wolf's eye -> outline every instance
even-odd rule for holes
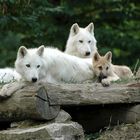
[[[83,43],[83,40],[79,40],[80,43]]]
[[[106,69],[107,70],[110,68],[107,66]]]
[[[91,41],[91,40],[89,40],[88,42],[90,45]]]
[[[26,64],[26,67],[30,67],[30,64]]]
[[[37,68],[41,67],[39,66],[41,65],[37,65]]]
[[[102,66],[97,67],[100,69],[98,70],[102,70]]]

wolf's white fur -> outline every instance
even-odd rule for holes
[[[22,77],[24,79],[27,81],[32,82],[32,79],[36,77],[37,81],[55,83],[63,82],[70,83],[80,83],[86,81],[84,80],[89,80],[93,78],[93,71],[91,65],[87,62],[84,59],[69,55],[62,52],[57,49],[49,48],[44,48],[44,46],[41,46],[37,49],[27,49],[23,46],[19,48],[16,61],[15,62],[15,66],[16,70]],[[38,64],[41,67],[37,68]],[[29,66],[30,64],[30,67],[26,67]]]
[[[0,83],[8,83],[16,80],[19,81],[21,77],[15,70],[16,69],[8,68],[1,68],[0,71]]]
[[[73,24],[70,30],[70,32],[66,45],[65,53],[76,56],[83,58],[92,57],[94,52],[98,51],[97,50],[96,43],[97,42],[94,36],[94,27],[93,23],[90,23],[87,27],[83,28],[79,27],[77,23]]]
[[[92,67],[92,59],[91,59],[93,55],[97,52],[96,41],[95,37],[94,36],[94,27],[93,23],[90,23],[87,27],[83,28],[81,28],[77,25],[79,24],[73,24],[70,30],[70,32],[69,37],[67,42],[66,47],[65,53],[75,56],[77,56],[83,58],[83,57],[88,59],[84,60],[87,61]],[[121,78],[129,78],[133,76],[133,74],[129,67],[125,66],[117,65],[110,64],[112,65],[112,69],[115,74]],[[87,45],[85,42],[90,39],[93,39],[93,45],[92,43]],[[86,56],[85,53],[88,50],[92,51],[91,52],[89,56]],[[79,41],[79,40],[83,40],[83,42],[81,45]]]

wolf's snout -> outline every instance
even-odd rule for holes
[[[102,73],[101,72],[98,78],[99,82],[103,81],[101,80],[107,78],[107,76],[106,76]]]
[[[90,54],[90,52],[88,51],[84,54],[87,56],[91,55]]]
[[[33,83],[37,82],[37,78],[33,77],[35,78],[32,78],[32,81]]]

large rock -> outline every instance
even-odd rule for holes
[[[25,121],[12,122],[10,125],[11,128],[24,128],[28,127],[42,124],[42,122],[41,121],[29,120],[23,120]],[[63,123],[71,121],[71,116],[65,111],[61,109],[57,116],[57,117],[47,123]]]
[[[69,121],[72,119],[70,115],[71,114],[69,114],[65,111],[64,110],[60,110],[60,111],[57,116],[53,121],[56,122],[61,123]]]
[[[20,128],[12,129],[8,130],[0,131],[0,140],[84,140],[84,133],[82,127],[82,126],[75,122],[70,121],[66,123],[55,123],[39,125],[33,127],[27,128]]]

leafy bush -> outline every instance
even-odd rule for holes
[[[59,49],[64,50],[67,38],[68,38],[69,30],[72,24],[76,22],[82,27],[87,26],[90,22],[94,22],[95,28],[95,35],[98,42],[98,47],[99,51],[103,54],[110,49],[113,53],[113,62],[116,64],[126,64],[134,68],[136,62],[139,57],[140,49],[140,23],[139,19],[140,17],[139,2],[136,0],[114,0],[116,1],[108,0],[88,0],[90,1],[83,0],[77,1],[79,0],[57,0],[59,1],[51,0],[33,0],[35,1],[27,0],[0,0],[0,51],[0,67],[9,66],[13,66],[17,51],[20,45],[24,45],[29,48],[33,47],[37,47],[42,44],[52,46],[58,47]]]

